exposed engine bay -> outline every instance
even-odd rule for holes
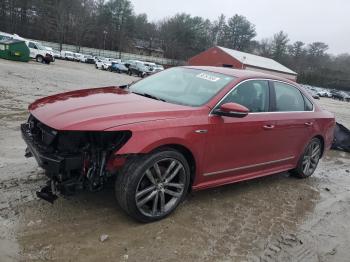
[[[79,190],[87,189],[91,191],[96,191],[101,189],[105,181],[113,175],[107,168],[108,161],[110,160],[114,152],[121,148],[128,140],[131,136],[131,131],[59,131],[47,126],[39,121],[32,114],[26,123],[21,125],[22,135],[27,145],[25,157],[35,157],[40,167],[44,169],[49,179],[46,186],[37,192],[37,196],[52,203],[56,199],[58,195],[70,195]]]

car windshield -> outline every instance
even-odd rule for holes
[[[37,48],[40,50],[47,50],[45,47],[38,43],[36,43]]]
[[[211,99],[223,88],[234,79],[234,77],[212,72],[194,69],[179,67],[160,72],[149,77],[130,86],[131,92],[156,99],[177,104],[193,106],[200,106],[206,103]]]

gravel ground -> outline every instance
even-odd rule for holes
[[[134,222],[121,211],[115,200],[112,186],[98,193],[82,193],[70,199],[60,199],[52,205],[35,198],[34,192],[45,183],[43,173],[33,159],[24,159],[23,154],[25,146],[20,136],[19,124],[27,119],[27,105],[37,98],[64,91],[92,87],[126,84],[137,78],[97,70],[91,65],[60,61],[48,66],[32,62],[27,64],[0,60],[0,261],[187,261],[349,261],[348,251],[350,244],[350,154],[331,150],[322,160],[314,176],[305,180],[296,179],[285,173],[191,194],[172,216],[157,223],[141,224]],[[350,103],[321,99],[321,105],[336,114],[337,120],[350,128]],[[109,235],[105,242],[100,239],[102,235]]]

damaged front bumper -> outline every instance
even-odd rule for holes
[[[57,131],[43,124],[31,115],[28,122],[21,125],[21,129],[22,137],[27,145],[25,156],[35,158],[39,166],[44,169],[49,179],[46,186],[36,193],[38,197],[53,203],[58,195],[71,195],[80,190],[87,189],[94,191],[101,189],[105,181],[112,175],[107,168],[107,164],[114,152],[127,142],[131,135],[129,131],[108,132],[102,131]]]
[[[58,154],[49,153],[44,151],[40,147],[35,141],[30,129],[30,125],[27,123],[21,125],[22,138],[23,138],[27,145],[27,150],[26,154],[33,155],[35,158],[39,166],[44,169],[49,177],[53,177],[57,176],[61,173],[68,173],[74,170],[80,169],[82,166],[82,155],[65,156],[61,156]]]
[[[60,174],[69,174],[76,170],[80,170],[83,164],[83,160],[81,155],[66,156],[62,156],[58,154],[51,153],[45,152],[45,150],[41,149],[37,142],[36,142],[32,133],[31,132],[30,123],[26,123],[21,125],[21,129],[22,137],[26,144],[27,144],[27,148],[25,154],[26,157],[30,157],[34,156],[39,166],[45,170],[47,175],[50,179],[47,183],[41,190],[36,192],[37,197],[52,203],[57,199],[59,194],[67,194],[76,190],[78,183],[69,183],[71,184],[64,183],[60,177]]]

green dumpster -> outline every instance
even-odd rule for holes
[[[11,39],[1,39],[0,42],[0,58],[11,60],[27,62],[31,59],[29,55],[30,53],[29,49],[26,44],[23,40]]]

